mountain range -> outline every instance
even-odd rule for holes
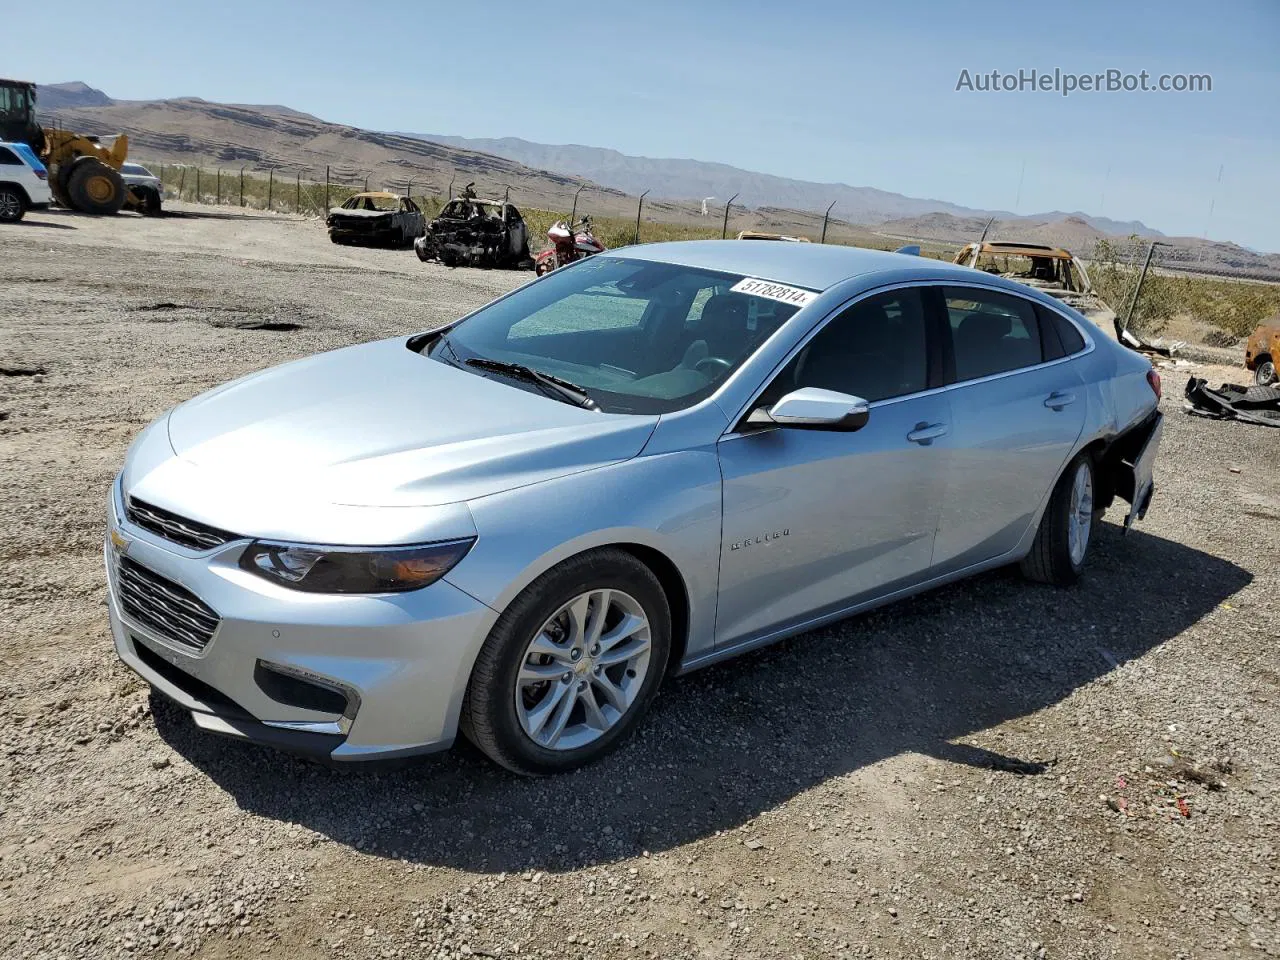
[[[1073,216],[1107,234],[1159,237],[1164,235],[1139,221],[1122,222],[1079,212],[1055,211],[1021,217],[1008,211],[968,208],[942,200],[912,197],[871,187],[804,181],[741,169],[727,164],[686,159],[662,159],[628,155],[609,149],[578,145],[549,145],[516,138],[484,139],[432,134],[408,134],[434,142],[492,154],[532,167],[568,173],[635,195],[651,188],[656,195],[672,198],[716,197],[721,203],[737,193],[737,202],[749,207],[775,207],[822,212],[835,200],[834,212],[849,222],[872,225],[932,213],[946,213],[962,217],[995,217],[1006,222],[1059,220]]]
[[[331,122],[285,106],[217,103],[194,97],[139,101],[119,100],[80,81],[38,86],[37,103],[40,116],[88,134],[107,137],[123,131],[129,135],[131,155],[144,160],[224,169],[277,170],[277,176],[323,180],[327,172],[335,182],[440,194],[474,180],[482,193],[509,193],[520,205],[567,211],[576,192],[589,186],[584,208],[596,214],[634,216],[637,194],[651,190],[643,208],[648,219],[695,223],[702,198],[711,197],[718,213],[727,198],[738,193],[732,226],[817,234],[825,208],[835,199],[832,236],[847,240],[875,235],[952,242],[976,239],[994,217],[990,237],[1054,243],[1089,256],[1096,239],[1136,236],[1162,239],[1162,262],[1192,264],[1197,268],[1280,278],[1280,254],[1259,254],[1232,243],[1163,235],[1139,221],[1118,221],[1077,211],[1018,216],[1005,211],[971,209],[942,200],[911,197],[871,187],[804,181],[740,169],[724,163],[629,156],[610,149],[576,145],[547,145],[514,138],[484,139],[375,131]]]

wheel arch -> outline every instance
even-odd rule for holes
[[[14,188],[22,198],[26,205],[30,206],[32,202],[30,196],[24,186],[20,182],[5,180],[0,180],[0,187]]]
[[[690,604],[688,587],[683,576],[674,561],[659,549],[645,544],[624,542],[611,545],[632,555],[652,572],[658,580],[667,598],[671,619],[671,649],[668,664],[668,673],[675,672],[684,660],[689,638]]]

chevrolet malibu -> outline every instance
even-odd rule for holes
[[[799,632],[1000,565],[1019,564],[1029,579],[1068,586],[1081,574],[1103,511],[1117,498],[1131,502],[1125,525],[1146,513],[1161,425],[1159,379],[1148,362],[1054,299],[1014,282],[914,256],[819,245],[704,241],[640,246],[591,258],[526,285],[444,329],[341,349],[248,376],[181,404],[140,433],[110,494],[106,559],[111,627],[118,656],[207,730],[340,762],[448,749],[459,729],[496,762],[523,774],[553,774],[602,757],[633,733],[666,675],[693,670]]]

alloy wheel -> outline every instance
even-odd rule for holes
[[[1088,461],[1082,461],[1076,468],[1072,486],[1068,519],[1068,544],[1071,561],[1077,567],[1082,563],[1088,546],[1093,516],[1093,495],[1092,472]]]
[[[635,701],[648,674],[652,644],[651,625],[643,608],[632,596],[619,590],[597,589],[580,594],[562,606],[540,626],[525,650],[516,679],[514,693],[517,716],[523,732],[537,745],[552,750],[573,750],[595,741],[620,722]]]
[[[1263,386],[1269,385],[1276,381],[1277,377],[1276,367],[1274,361],[1267,361],[1257,365],[1255,372],[1255,384]]]
[[[17,195],[11,191],[0,191],[0,221],[10,221],[17,220],[21,213],[22,208],[21,201]]]

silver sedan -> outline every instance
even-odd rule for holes
[[[667,675],[692,670],[845,616],[1000,565],[1019,564],[1030,579],[1068,586],[1082,573],[1101,514],[1117,497],[1131,503],[1125,524],[1146,512],[1160,431],[1159,380],[1150,364],[1055,299],[1006,280],[922,258],[831,246],[724,241],[650,245],[600,255],[530,283],[442,330],[336,350],[233,381],[170,410],[136,439],[110,495],[106,560],[111,624],[118,656],[207,730],[342,762],[445,750],[460,729],[499,764],[528,775],[568,770],[606,754],[633,732]]]

